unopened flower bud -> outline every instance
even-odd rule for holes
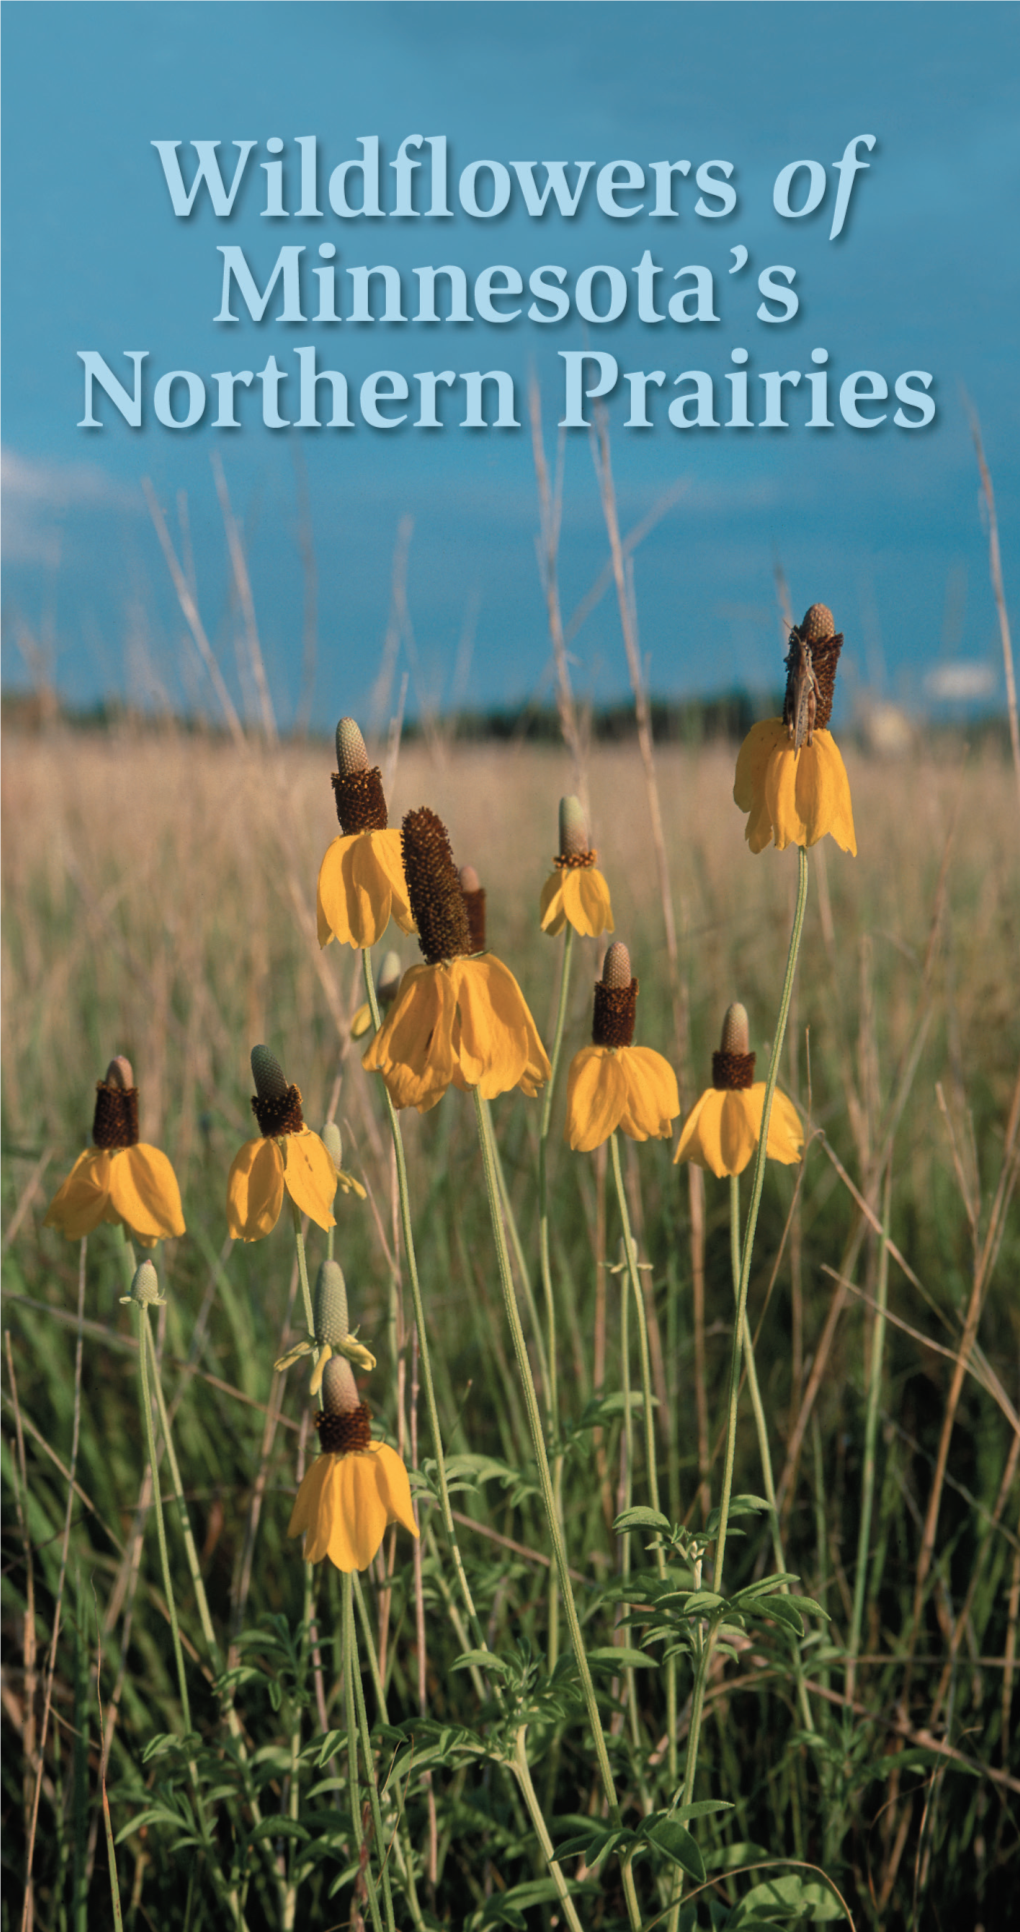
[[[589,851],[589,837],[585,815],[580,801],[574,794],[561,798],[559,808],[559,852],[562,857],[576,857]]]
[[[122,1303],[133,1302],[142,1307],[165,1305],[165,1298],[160,1295],[157,1271],[151,1260],[145,1260],[136,1269],[132,1280],[130,1294],[120,1297]]]
[[[722,1052],[747,1054],[749,1050],[749,1026],[746,1008],[741,1003],[735,1002],[728,1007],[724,1019],[720,1044]]]
[[[363,736],[354,718],[344,717],[338,723],[336,730],[336,743],[338,770],[341,777],[347,777],[354,773],[369,769],[369,760]]]
[[[348,1335],[349,1323],[348,1304],[344,1274],[338,1262],[333,1259],[325,1259],[320,1266],[315,1286],[315,1339],[320,1344],[336,1345],[344,1341]]]
[[[339,1170],[342,1164],[342,1141],[339,1129],[334,1121],[328,1121],[321,1127],[319,1137],[329,1154],[335,1168]]]

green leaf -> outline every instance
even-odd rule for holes
[[[470,1668],[476,1666],[496,1675],[507,1675],[512,1667],[508,1662],[489,1650],[472,1649],[462,1653],[450,1667],[454,1670]]]
[[[613,1526],[615,1533],[619,1535],[630,1529],[643,1528],[655,1531],[670,1531],[670,1522],[662,1513],[646,1507],[633,1507],[618,1515]]]
[[[565,1840],[555,1847],[555,1855],[558,1861],[568,1857],[582,1856],[590,1866],[597,1859],[610,1852],[622,1835],[619,1831],[601,1828],[580,1833]]]
[[[617,1670],[628,1668],[657,1668],[657,1660],[647,1656],[644,1652],[626,1647],[610,1646],[599,1646],[587,1651],[588,1662],[595,1667]]]
[[[681,1823],[674,1818],[661,1819],[647,1827],[646,1834],[648,1841],[662,1851],[690,1877],[699,1884],[704,1882],[706,1875],[703,1858],[696,1841]]]
[[[298,1821],[279,1814],[262,1817],[249,1835],[249,1845],[280,1836],[288,1836],[299,1842],[308,1842],[310,1837],[308,1830]]]
[[[739,1902],[727,1922],[734,1932],[748,1932],[752,1924],[790,1918],[828,1921],[844,1919],[846,1915],[834,1892],[824,1879],[815,1877],[805,1878],[800,1872],[784,1872],[754,1886]]]
[[[793,1598],[777,1596],[768,1601],[765,1613],[787,1626],[796,1637],[801,1638],[804,1633],[804,1624]]]

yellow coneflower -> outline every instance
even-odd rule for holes
[[[404,975],[390,1014],[364,1057],[365,1069],[381,1073],[397,1109],[413,1105],[421,1113],[436,1105],[452,1083],[464,1089],[476,1088],[488,1099],[518,1086],[531,1097],[549,1077],[550,1066],[531,1014],[512,972],[490,952],[471,956],[471,939],[462,890],[445,826],[427,807],[406,814],[402,830],[402,850],[408,893],[426,963],[411,967]]]
[[[165,1153],[138,1140],[138,1092],[129,1060],[120,1055],[110,1062],[105,1080],[97,1082],[93,1130],[94,1148],[83,1151],[49,1205],[44,1225],[57,1228],[70,1239],[81,1239],[103,1222],[122,1226],[144,1246],[153,1246],[156,1241],[185,1233],[180,1192],[173,1168]]]
[[[713,1086],[701,1095],[685,1122],[674,1161],[689,1160],[701,1167],[710,1169],[720,1178],[741,1173],[753,1157],[759,1142],[766,1083],[754,1080],[755,1053],[750,1052],[747,1010],[737,1002],[726,1010],[720,1050],[713,1053]],[[766,1151],[767,1157],[785,1164],[795,1164],[802,1158],[803,1130],[793,1103],[777,1089],[773,1095]]]
[[[633,1046],[638,981],[632,978],[628,948],[617,941],[606,951],[602,979],[596,982],[591,1045],[580,1050],[572,1061],[568,1077],[565,1138],[574,1151],[593,1151],[618,1129],[635,1141],[669,1137],[680,1105],[676,1076],[667,1061],[653,1049]]]
[[[787,688],[783,717],[754,724],[738,754],[733,797],[739,808],[749,814],[745,835],[753,853],[762,852],[772,841],[780,851],[790,844],[811,846],[828,833],[844,851],[857,855],[849,783],[841,754],[827,727],[831,713],[835,675],[844,634],[835,634],[832,613],[826,606],[817,603],[809,608],[801,625],[792,631],[787,659]]]
[[[319,872],[317,894],[317,922],[319,943],[322,948],[335,939],[361,949],[371,948],[382,936],[392,916],[404,932],[414,931],[401,862],[400,832],[389,829],[386,803],[379,767],[370,767],[362,733],[353,718],[343,718],[336,729],[338,770],[332,779],[342,836],[335,838],[326,851]]]
[[[595,936],[615,930],[607,882],[597,867],[597,852],[589,847],[586,820],[579,800],[572,795],[561,798],[559,810],[559,834],[560,850],[554,861],[556,869],[543,886],[540,902],[540,928],[551,936],[557,936],[567,923],[582,936]]]
[[[325,1556],[343,1573],[366,1569],[376,1555],[388,1524],[398,1522],[417,1538],[407,1471],[398,1453],[383,1442],[372,1439],[369,1411],[360,1401],[350,1366],[344,1356],[336,1355],[326,1363],[322,1378],[323,1409],[315,1418],[321,1450],[308,1469],[298,1491],[289,1522],[288,1536],[304,1535],[304,1561],[315,1564]]]
[[[325,1230],[335,1225],[332,1206],[338,1180],[337,1168],[321,1139],[304,1124],[299,1088],[287,1083],[277,1059],[264,1045],[253,1047],[250,1059],[257,1092],[251,1102],[260,1130],[260,1136],[244,1144],[235,1157],[228,1176],[227,1213],[230,1236],[250,1243],[271,1232],[279,1219],[285,1190],[297,1207]]]

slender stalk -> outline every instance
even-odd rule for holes
[[[359,1733],[372,1814],[375,1839],[381,1871],[384,1903],[388,1932],[395,1932],[392,1897],[387,1867],[386,1849],[380,1805],[357,1646],[357,1636],[352,1605],[352,1597],[349,1592],[345,1600],[345,1641],[349,1640],[351,1647],[351,1667]]]
[[[460,1589],[477,1647],[488,1649],[465,1572],[455,1528],[449,1494],[444,1453],[414,1244],[406,1163],[399,1121],[388,1090],[383,1082],[383,1090],[396,1162],[402,1230],[419,1342],[420,1364],[436,1463],[442,1515]],[[375,1029],[379,1031],[381,1020],[369,951],[362,953],[365,986]]]
[[[360,1862],[360,1876],[364,1881],[375,1932],[382,1932],[378,1898],[371,1863],[370,1847],[366,1846],[363,1828],[358,1767],[358,1733],[354,1691],[356,1638],[354,1628],[351,1573],[345,1573],[342,1578],[343,1667],[346,1725],[347,1730],[349,1795],[352,1831]],[[370,1761],[366,1765],[366,1773],[372,1783]],[[358,1900],[358,1880],[355,1884],[355,1904]]]
[[[296,1203],[291,1200],[291,1208],[295,1237],[299,1276],[305,1309],[307,1327],[310,1336],[314,1334],[314,1314],[309,1282],[305,1245],[301,1224],[301,1212]]]
[[[873,1329],[865,1433],[865,1446],[860,1519],[851,1624],[847,1645],[845,1684],[846,1709],[848,1714],[855,1692],[856,1661],[859,1651],[869,1567],[869,1552],[876,1474],[876,1452],[880,1409],[888,1283],[888,1247],[885,1232],[888,1228],[891,1209],[891,1174],[887,1168],[880,1240],[876,1301],[877,1305]]]
[[[540,1265],[546,1305],[548,1362],[553,1371],[549,1386],[548,1404],[552,1434],[555,1440],[559,1430],[558,1392],[555,1374],[557,1351],[555,1299],[551,1268],[548,1193],[548,1145],[555,1086],[562,1044],[568,1000],[574,933],[573,928],[568,922],[563,952],[558,1005],[550,1062],[550,1077],[543,1094],[541,1107],[538,1160]]]
[[[526,1749],[527,1727],[522,1724],[517,1731],[511,1765],[559,1897],[565,1918],[572,1932],[584,1932],[571,1898],[565,1875],[556,1860],[553,1846],[530,1774]]]
[[[141,1332],[139,1354],[142,1411],[152,1478],[152,1490],[158,1543],[177,1671],[185,1735],[191,1732],[190,1704],[168,1552],[152,1416],[152,1402],[149,1389],[148,1368],[150,1349],[155,1359],[147,1306],[140,1306]]]
[[[506,1309],[524,1394],[540,1486],[547,1517],[560,1588],[592,1734],[602,1784],[612,1823],[617,1827],[622,1821],[588,1660],[571,1585],[563,1536],[556,1512],[554,1494],[540,1413],[517,1303],[499,1207],[498,1188],[491,1145],[491,1122],[475,1087],[476,1113],[493,1230]],[[621,1865],[628,1915],[633,1932],[640,1932],[641,1919],[632,1873]]]
[[[567,1010],[574,935],[574,929],[568,922],[562,956],[559,996],[550,1063],[550,1077],[542,1096],[538,1156],[540,1268],[546,1309],[547,1335],[546,1355],[551,1372],[547,1377],[547,1409],[550,1433],[554,1444],[559,1440],[556,1304],[551,1264],[548,1194],[548,1146],[554,1096]],[[548,1662],[550,1671],[554,1670],[559,1656],[559,1587],[555,1570],[550,1570],[548,1606]],[[554,1501],[558,1519],[562,1526],[562,1493],[563,1455],[554,1451],[553,1474]]]
[[[743,1337],[752,1253],[765,1172],[771,1107],[779,1068],[807,902],[808,868],[806,848],[798,847],[798,890],[781,999],[765,1090],[750,1203],[741,1254],[730,1369],[726,1441],[713,1579],[715,1591],[722,1596],[724,1557],[732,1488]],[[710,1625],[707,1640],[703,1646],[693,1690],[684,1778],[684,1802],[693,1802],[706,1685],[721,1617],[717,1613]]]
[[[620,1157],[618,1136],[615,1130],[610,1139],[614,1176],[623,1230],[624,1249],[628,1281],[637,1314],[645,1423],[645,1447],[650,1507],[658,1512],[660,1508],[652,1389],[646,1313],[638,1274],[637,1251],[632,1232]],[[676,1659],[670,1659],[667,1665],[667,1719],[668,1767],[671,1781],[675,1787],[677,1768]],[[659,1545],[656,1556],[659,1577],[664,1580],[666,1576],[665,1554]]]
[[[539,1320],[530,1276],[497,1143],[493,1137],[497,1179],[502,1207],[527,1306],[529,1319],[538,1361],[539,1375],[547,1410],[555,1397],[552,1393],[553,1379],[550,1375],[550,1360],[547,1356],[545,1340]]]

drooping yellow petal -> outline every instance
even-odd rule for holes
[[[735,801],[749,816],[745,834],[752,851],[761,852],[772,840],[780,851],[790,844],[811,846],[828,833],[843,850],[857,855],[849,784],[841,755],[828,729],[815,730],[812,744],[793,750],[782,719],[770,719],[755,725],[746,737],[738,755],[734,791]]]
[[[836,743],[828,730],[817,730],[811,748],[815,755],[812,782],[813,796],[804,814],[808,824],[808,845],[813,844],[825,834],[832,836],[841,849],[855,856],[857,851],[849,783],[843,759]]]
[[[105,1149],[87,1149],[80,1155],[50,1204],[43,1225],[56,1228],[70,1239],[81,1239],[95,1230],[104,1218],[109,1200],[109,1179],[110,1155]]]
[[[765,774],[770,759],[775,750],[787,742],[786,728],[782,719],[773,718],[755,723],[747,734],[738,752],[733,793],[734,799],[740,810],[748,812],[763,793]]]
[[[615,930],[607,882],[595,866],[573,869],[564,876],[564,905],[571,924],[580,935],[592,937]]]
[[[391,1012],[363,1058],[365,1069],[381,1073],[397,1109],[412,1105],[421,1113],[436,1105],[454,1077],[454,1057],[452,1039],[456,1010],[456,994],[447,967],[424,964],[409,968],[402,978]]]
[[[803,1148],[803,1131],[800,1119],[792,1102],[783,1094],[776,1089],[773,1096],[767,1145],[767,1156],[784,1164],[795,1164],[801,1160]],[[760,1114],[757,1131],[760,1135]]]
[[[364,1570],[371,1563],[381,1543],[388,1521],[387,1504],[378,1482],[377,1459],[370,1451],[340,1457],[335,1485],[336,1500],[328,1550],[330,1559],[341,1571]]]
[[[453,1035],[457,1084],[466,1087],[478,1086],[485,1098],[493,1098],[519,1084],[527,1073],[531,1087],[549,1078],[550,1066],[523,994],[512,972],[493,954],[452,961],[450,969],[458,1004],[458,1016]]]
[[[318,1562],[326,1554],[332,1520],[330,1501],[331,1482],[336,1461],[333,1455],[321,1454],[312,1461],[303,1479],[293,1506],[287,1532],[288,1536],[305,1534],[304,1561],[311,1563]]]
[[[540,922],[542,930],[552,936],[557,936],[563,929],[567,917],[564,904],[563,889],[563,873],[558,869],[545,881],[540,898]]]
[[[328,847],[320,866],[317,885],[317,928],[320,947],[324,947],[334,938],[353,945],[357,943],[352,936],[348,906],[348,897],[343,868],[344,858],[356,835],[335,837]]]
[[[335,1225],[332,1206],[338,1179],[336,1167],[319,1136],[306,1127],[300,1131],[283,1136],[284,1182],[288,1192],[300,1211],[306,1214],[321,1228],[328,1229]]]
[[[673,1120],[680,1110],[677,1082],[672,1068],[662,1055],[647,1047],[639,1046],[620,1049],[617,1056],[623,1067],[628,1099],[619,1121],[619,1128],[633,1140],[643,1141],[651,1137],[671,1138]]]
[[[417,931],[410,907],[403,865],[400,829],[389,828],[359,834],[352,851],[351,866],[353,880],[358,887],[372,894],[380,892],[380,881],[384,879],[390,895],[389,914],[406,934]],[[384,926],[380,926],[378,936],[382,936]],[[375,943],[366,939],[363,944]]]
[[[764,1083],[756,1083],[751,1089],[725,1092],[721,1097],[722,1103],[720,1118],[720,1148],[724,1174],[739,1175],[749,1163],[757,1148],[760,1130]]]
[[[376,1462],[376,1479],[387,1510],[387,1523],[398,1522],[416,1538],[420,1535],[414,1517],[408,1473],[400,1456],[387,1444],[373,1441],[368,1447]]]
[[[247,1142],[239,1151],[232,1164],[228,1178],[227,1203],[228,1228],[232,1238],[252,1242],[271,1232],[279,1218],[284,1192],[284,1173],[283,1160],[275,1141],[259,1138]]]
[[[172,1165],[160,1149],[142,1143],[110,1153],[109,1186],[110,1205],[119,1219],[144,1245],[151,1246],[158,1240],[182,1235],[185,1231],[180,1193]]]
[[[744,1172],[758,1146],[766,1082],[755,1082],[749,1089],[725,1091],[709,1089],[700,1096],[685,1123],[674,1160],[690,1159],[697,1165],[710,1168],[719,1178]],[[777,1090],[774,1094],[770,1118],[767,1155],[785,1164],[795,1164],[801,1157],[803,1135],[798,1115],[791,1102]]]
[[[627,1084],[620,1053],[606,1047],[591,1045],[580,1050],[572,1060],[568,1077],[566,1119],[564,1137],[574,1151],[591,1151],[601,1145],[618,1126],[628,1101]]]
[[[722,1152],[722,1110],[724,1094],[710,1088],[699,1097],[684,1124],[674,1158],[674,1163],[687,1159],[699,1166],[708,1168],[721,1178],[727,1171]]]

